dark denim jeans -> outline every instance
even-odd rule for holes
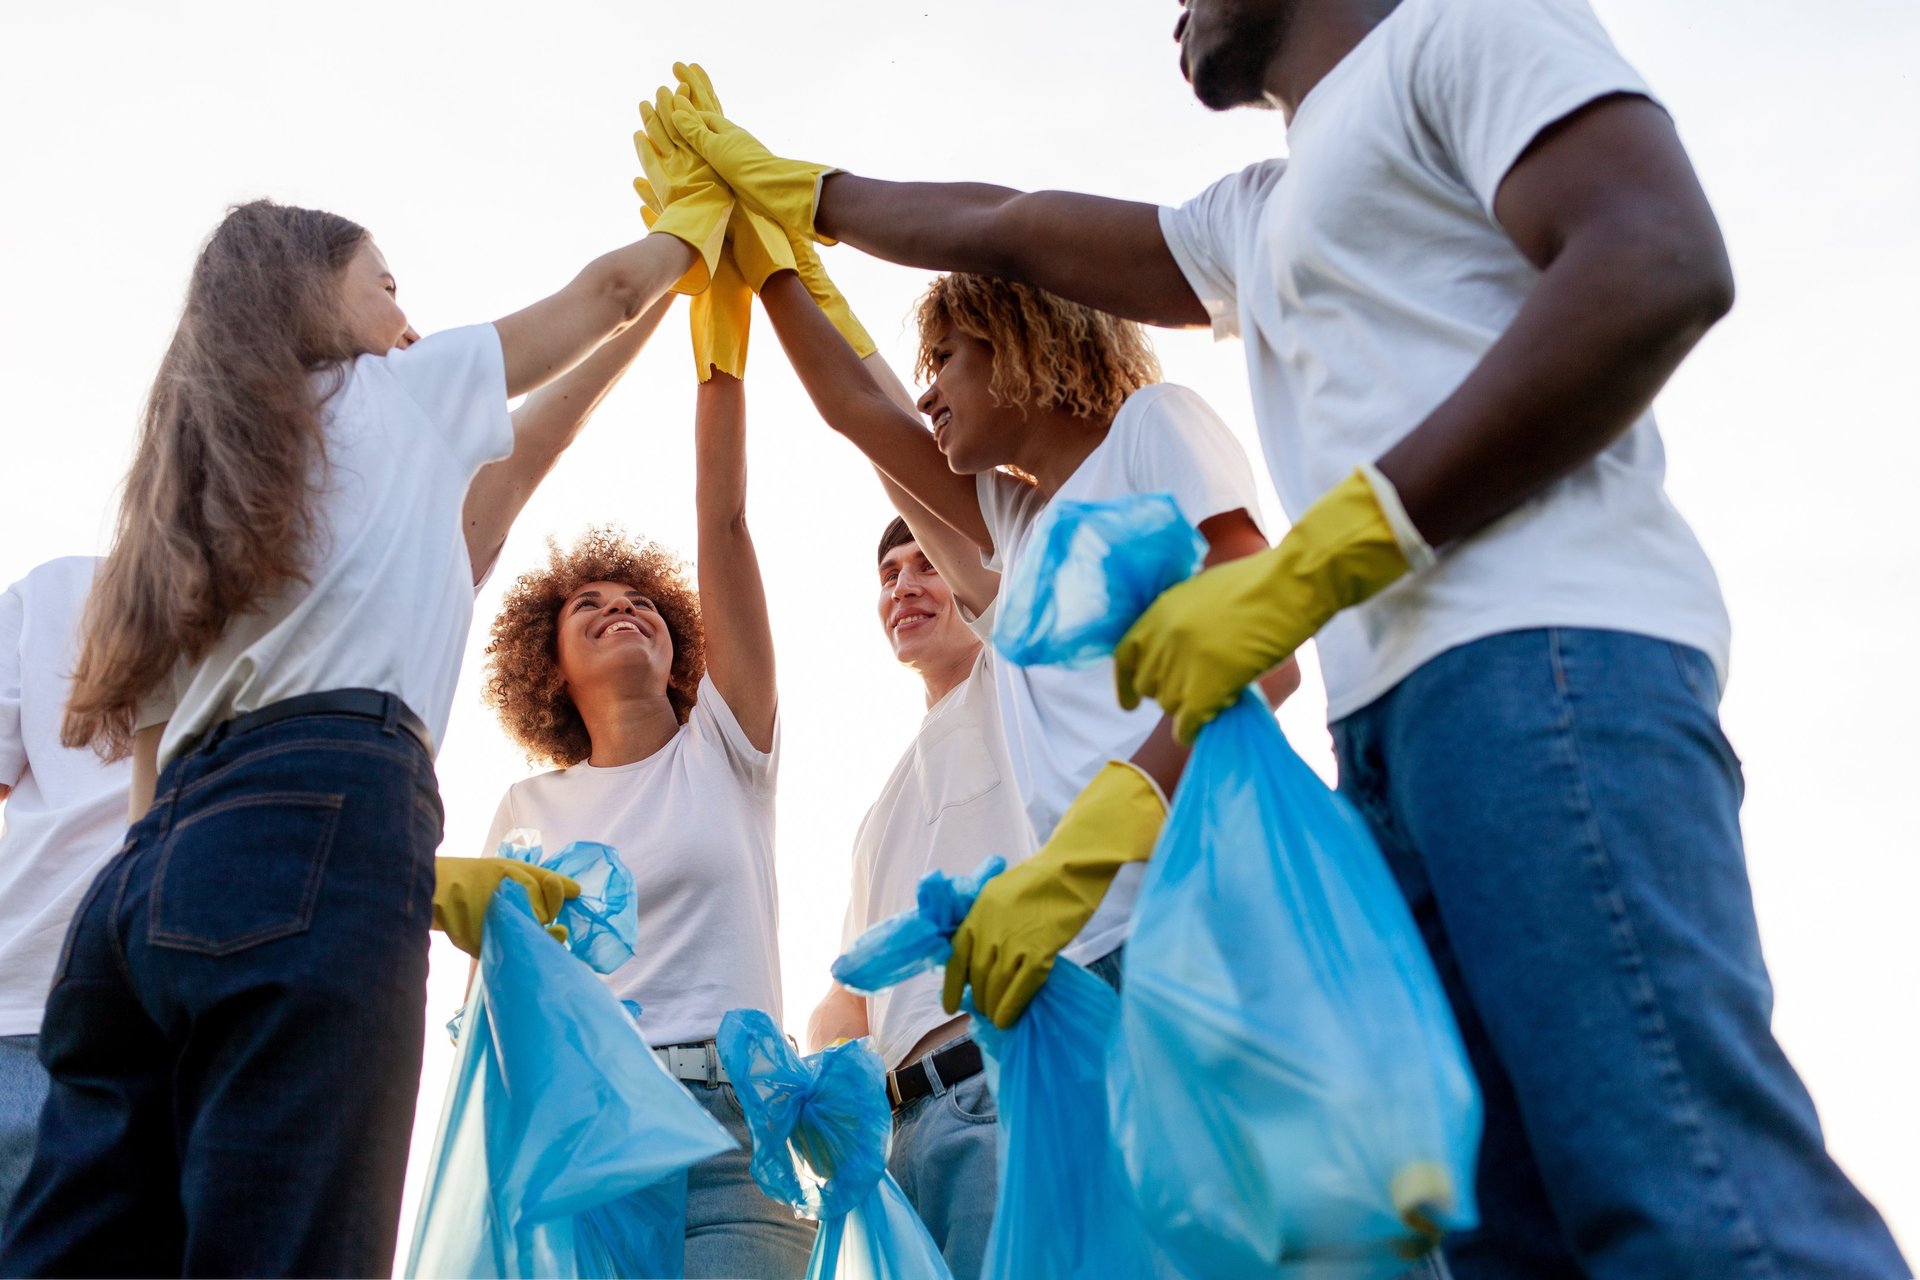
[[[1716,680],[1707,657],[1692,649],[1625,633],[1560,628],[1500,634],[1441,654],[1378,701],[1333,725],[1343,791],[1369,821],[1430,945],[1486,1096],[1486,1127],[1478,1179],[1482,1225],[1446,1247],[1456,1277],[1744,1278],[1890,1280],[1911,1276],[1879,1216],[1828,1157],[1811,1100],[1770,1032],[1771,991],[1757,935],[1738,821],[1743,788],[1739,763],[1719,728]]]
[[[310,715],[215,739],[167,766],[153,805],[83,899],[57,969],[39,1048],[52,1078],[34,1163],[8,1223],[0,1270],[5,1275],[373,1276],[389,1274],[422,1057],[428,936],[442,813],[430,757],[397,723]]]

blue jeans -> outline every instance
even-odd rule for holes
[[[57,967],[39,1047],[52,1079],[31,1174],[8,1223],[0,1275],[387,1275],[392,1267],[401,1191],[421,1065],[429,925],[442,816],[431,759],[397,723],[310,715],[215,739],[174,761],[161,775],[154,804],[82,899]]]
[[[682,1082],[692,1095],[740,1145],[692,1166],[689,1173],[685,1277],[752,1277],[758,1280],[798,1280],[806,1273],[818,1225],[763,1193],[750,1173],[752,1138],[732,1086]]]
[[[4,1223],[10,1205],[24,1182],[33,1156],[39,1119],[48,1090],[48,1075],[38,1060],[37,1035],[0,1037],[0,1223]]]
[[[1704,654],[1659,640],[1616,632],[1556,628],[1501,634],[1454,649],[1429,662],[1376,702],[1332,725],[1343,792],[1367,819],[1426,937],[1485,1094],[1486,1127],[1477,1179],[1482,1226],[1447,1243],[1447,1260],[1460,1280],[1500,1277],[1909,1278],[1884,1223],[1828,1157],[1811,1100],[1770,1032],[1771,991],[1757,935],[1738,822],[1743,786],[1738,760],[1719,729],[1716,678]]]

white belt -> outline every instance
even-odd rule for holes
[[[714,1041],[708,1041],[700,1044],[679,1045],[653,1048],[653,1052],[667,1070],[668,1074],[679,1080],[704,1083],[710,1087],[731,1082],[719,1058]]]

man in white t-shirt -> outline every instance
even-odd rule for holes
[[[879,545],[880,619],[896,659],[922,679],[928,708],[921,726],[863,821],[854,843],[851,890],[843,934],[843,951],[870,927],[915,907],[917,883],[930,871],[967,875],[992,853],[1019,862],[1037,847],[1002,733],[994,680],[995,658],[967,626],[949,588],[901,518],[886,528]],[[809,1019],[809,1048],[815,1052],[840,1039],[868,1036],[886,1066],[895,1126],[888,1167],[927,1226],[956,1280],[971,1280],[980,1273],[995,1203],[997,1110],[984,1079],[979,1048],[966,1033],[967,1018],[943,1012],[940,975],[927,972],[871,998],[834,985]]]
[[[908,266],[999,274],[1124,316],[1243,338],[1265,454],[1294,528],[1274,550],[1203,573],[1157,602],[1115,655],[1122,697],[1154,696],[1189,737],[1250,678],[1317,633],[1344,790],[1367,818],[1424,930],[1480,1077],[1488,1115],[1477,1183],[1482,1225],[1446,1246],[1459,1277],[1716,1275],[1910,1276],[1883,1222],[1827,1156],[1812,1102],[1776,1044],[1737,820],[1743,782],[1717,720],[1729,629],[1710,564],[1664,492],[1662,445],[1648,405],[1696,341],[1732,304],[1732,277],[1716,224],[1669,118],[1581,0],[1187,0],[1175,28],[1184,73],[1207,106],[1273,105],[1288,118],[1289,159],[1258,162],[1179,208],[969,185],[887,183],[775,157],[722,116],[676,112],[675,124],[749,206]]]
[[[127,829],[130,762],[103,763],[92,751],[63,747],[59,741],[80,616],[99,560],[75,555],[46,562],[0,594],[0,990],[0,1222],[27,1173],[49,1077],[37,1057],[38,1035],[61,943],[71,917],[99,869],[119,845]]]

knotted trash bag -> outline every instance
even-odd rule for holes
[[[579,896],[564,901],[554,921],[568,929],[567,948],[601,973],[612,973],[633,957],[639,932],[634,878],[611,845],[588,841],[576,841],[549,855],[542,847],[537,830],[517,828],[509,832],[497,851],[500,857],[517,859],[572,878],[582,887]]]
[[[982,1275],[998,1280],[1046,1276],[1069,1280],[1114,1280],[1172,1274],[1146,1235],[1110,1133],[1106,1086],[1107,1050],[1118,1018],[1119,998],[1108,985],[1071,960],[1057,959],[1044,985],[1012,1029],[1002,1031],[977,1014],[971,1021],[998,1105],[998,1189]],[[972,876],[952,877],[936,870],[921,879],[916,907],[867,930],[833,966],[834,980],[856,993],[871,994],[944,963],[951,954],[950,939],[986,882],[1005,868],[1004,858],[991,857]]]
[[[1197,1277],[1396,1275],[1440,1236],[1475,1224],[1473,1177],[1481,1120],[1479,1096],[1450,1010],[1412,918],[1363,821],[1292,752],[1263,699],[1251,689],[1199,734],[1138,896],[1108,1085],[1115,1135],[1148,1226],[1184,1272]],[[1077,660],[1109,651],[1155,595],[1196,571],[1205,546],[1164,494],[1099,503],[1056,503],[1035,538],[1046,553],[1028,558],[1007,592],[995,643],[1015,663]]]
[[[411,1277],[597,1277],[678,1275],[682,1271],[687,1167],[735,1145],[729,1136],[661,1067],[626,1011],[594,972],[545,933],[521,885],[504,880],[487,907],[479,967],[463,1016],[458,1050],[405,1274]]]
[[[885,1167],[892,1130],[881,1062],[861,1041],[850,1042],[802,1059],[766,1013],[755,1010],[731,1010],[721,1019],[716,1048],[737,1096],[754,1145],[750,1168],[757,1185],[770,1197],[821,1223],[806,1273],[809,1280],[951,1280],[951,1274],[927,1230]]]

